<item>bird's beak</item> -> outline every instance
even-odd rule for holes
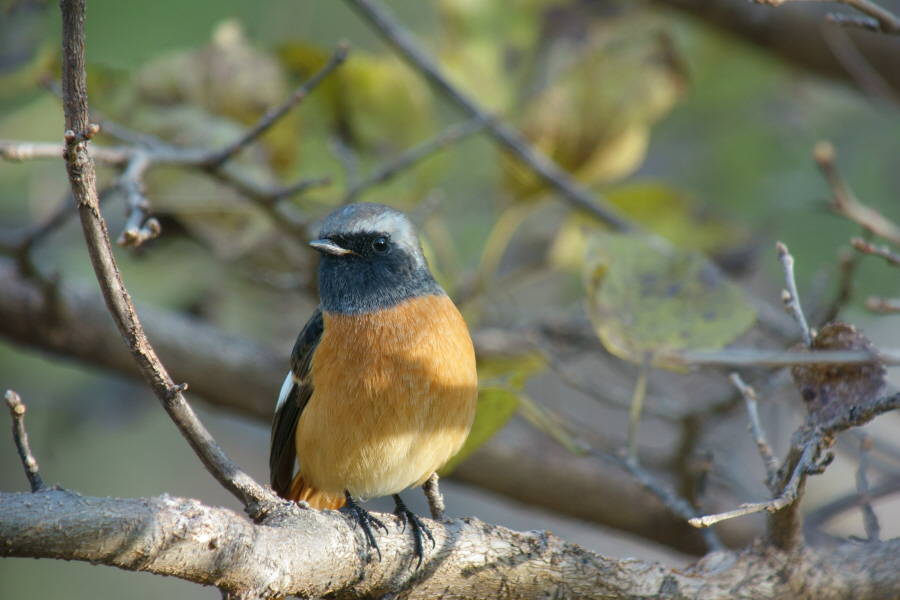
[[[318,239],[310,242],[309,245],[321,253],[337,256],[341,256],[349,254],[356,254],[351,251],[340,246],[330,239]]]

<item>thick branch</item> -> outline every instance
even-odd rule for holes
[[[896,101],[900,96],[900,69],[896,69],[896,57],[900,47],[900,41],[897,37],[878,35],[857,31],[837,31],[845,34],[846,44],[852,48],[857,61],[865,65],[864,70],[834,51],[830,33],[837,28],[824,22],[825,17],[831,8],[826,6],[815,6],[805,3],[774,8],[730,0],[655,0],[660,4],[672,6],[688,13],[715,27],[732,33],[775,54],[792,63],[811,72],[846,81],[879,98]]]
[[[384,559],[365,564],[362,541],[343,517],[331,511],[304,511],[293,507],[257,526],[231,511],[205,506],[196,501],[167,497],[132,500],[90,498],[60,490],[48,490],[34,494],[0,494],[0,555],[78,560],[173,576],[215,586],[232,597],[267,598],[283,595],[344,598],[377,597],[402,588],[409,598],[433,598],[451,591],[454,598],[534,597],[577,598],[749,598],[794,599],[799,588],[806,596],[825,599],[853,597],[859,600],[887,598],[900,587],[900,540],[819,550],[803,549],[790,555],[759,546],[740,552],[721,552],[710,555],[686,574],[634,559],[606,559],[562,541],[545,532],[518,533],[471,519],[429,524],[437,542],[435,550],[428,546],[422,571],[410,569],[411,539],[398,520],[384,515],[390,534],[378,536]]]

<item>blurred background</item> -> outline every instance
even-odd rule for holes
[[[811,156],[815,143],[828,139],[837,151],[836,165],[859,199],[896,222],[900,217],[899,39],[828,26],[814,2],[775,8],[746,3],[677,0],[650,2],[531,0],[405,0],[386,3],[438,58],[452,81],[644,228],[681,248],[700,250],[740,284],[759,320],[742,344],[781,347],[797,333],[778,319],[782,274],[772,246],[781,239],[794,253],[801,297],[810,313],[834,307],[882,348],[898,348],[896,317],[874,315],[863,307],[868,295],[897,296],[897,271],[871,257],[854,266],[852,296],[837,303],[850,240],[861,228],[826,209],[831,192]],[[222,147],[321,67],[341,40],[351,44],[349,59],[301,104],[233,162],[242,176],[269,187],[328,175],[330,182],[283,200],[274,214],[226,183],[178,165],[151,169],[145,192],[163,233],[137,249],[115,248],[125,282],[138,307],[203,322],[264,347],[281,361],[272,371],[285,373],[294,339],[315,306],[315,258],[305,245],[325,215],[381,164],[465,118],[399,59],[345,3],[320,0],[152,2],[93,0],[86,9],[90,105],[102,117],[181,146]],[[585,231],[603,230],[604,224],[574,212],[483,133],[469,136],[375,186],[363,187],[352,199],[387,203],[414,215],[436,276],[457,302],[477,339],[482,385],[507,394],[483,435],[492,439],[441,482],[449,512],[523,530],[544,529],[599,553],[689,565],[704,548],[686,528],[648,539],[655,517],[594,515],[585,488],[603,498],[642,493],[626,473],[577,458],[563,447],[576,437],[611,453],[624,445],[635,366],[583,341],[594,334],[584,313]],[[28,406],[26,425],[44,480],[92,497],[184,496],[240,511],[240,505],[206,473],[145,385],[125,375],[17,341],[0,325],[0,388],[17,390]],[[697,369],[690,376],[653,372],[638,442],[642,462],[701,511],[764,499],[763,473],[743,412],[720,371]],[[63,117],[54,85],[59,80],[59,10],[52,2],[0,2],[0,139],[51,142],[61,141]],[[219,592],[176,580],[75,563],[0,559],[0,598],[217,597]],[[9,242],[55,213],[69,196],[62,161],[0,162],[0,240],[9,256]],[[269,422],[263,410],[188,393],[192,404],[223,449],[259,482],[267,482]],[[827,474],[810,480],[803,506],[820,537],[864,535],[859,511],[826,508],[853,493],[858,454],[849,436]],[[97,290],[77,220],[73,217],[31,250],[36,271],[78,289]],[[766,385],[759,410],[779,458],[804,412],[788,377],[754,371],[755,383]],[[897,482],[896,415],[887,415],[868,428],[876,438],[875,483]],[[99,167],[105,218],[114,239],[126,224],[117,168]],[[0,491],[25,491],[28,486],[9,435],[0,437]],[[553,342],[512,354],[503,335],[550,328],[557,339],[577,325],[579,343]],[[900,534],[900,505],[888,495],[875,502],[884,538]],[[746,517],[721,534],[726,544],[741,545],[762,531],[762,518]],[[520,481],[499,481],[492,470],[525,450]],[[277,375],[248,404],[272,407],[283,376]],[[549,500],[553,467],[574,483]],[[428,514],[421,492],[412,490],[404,497],[418,514]],[[284,228],[277,215],[294,218],[295,229]],[[97,146],[122,143],[101,134]],[[532,453],[548,460],[531,468]]]

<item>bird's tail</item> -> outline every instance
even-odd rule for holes
[[[336,510],[341,508],[345,505],[346,501],[343,496],[334,496],[316,489],[308,485],[298,472],[294,477],[288,490],[285,498],[296,502],[303,501],[307,502],[311,507],[320,510],[326,508]]]

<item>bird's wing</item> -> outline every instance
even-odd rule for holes
[[[299,335],[293,350],[291,360],[291,369],[281,390],[276,409],[272,427],[270,450],[270,478],[271,486],[276,493],[283,497],[288,491],[291,483],[296,455],[295,444],[295,434],[297,423],[313,391],[312,383],[310,379],[310,365],[312,356],[322,336],[324,324],[321,308],[317,308]]]

